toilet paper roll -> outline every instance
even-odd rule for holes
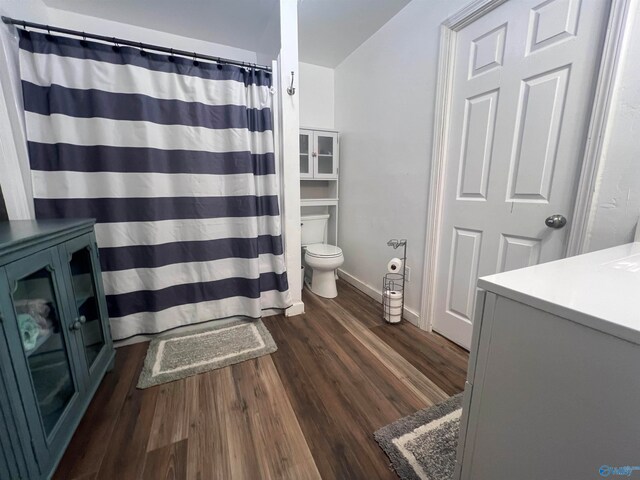
[[[402,320],[400,319],[402,318],[400,314],[388,314],[385,312],[384,316],[384,320],[388,322],[389,323],[398,323]]]
[[[399,307],[402,305],[403,297],[402,293],[397,291],[390,290],[386,290],[384,294],[385,298],[385,304],[392,307]]]
[[[389,298],[391,299],[395,299],[397,298],[402,299],[402,293],[401,291],[391,290],[385,290],[384,295]]]
[[[402,267],[402,260],[398,258],[393,258],[388,262],[387,267],[388,272],[393,273],[398,273],[401,271]]]

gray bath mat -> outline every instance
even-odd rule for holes
[[[438,405],[433,406],[401,419],[376,431],[374,435],[375,439],[391,460],[392,465],[401,479],[440,480],[450,480],[454,471],[460,421],[462,394],[458,394]]]
[[[137,386],[141,389],[164,383],[170,382],[204,372],[220,368],[271,353],[277,350],[275,342],[261,320],[254,321],[238,320],[224,325],[214,326],[194,332],[176,334],[163,336],[153,339],[150,343],[145,361]]]

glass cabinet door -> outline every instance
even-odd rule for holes
[[[82,345],[88,368],[91,369],[97,357],[106,345],[104,333],[102,329],[101,317],[94,278],[94,272],[90,249],[86,247],[72,253],[69,262],[75,302],[75,309],[74,328],[79,329],[83,340]]]
[[[316,132],[314,142],[316,150],[314,178],[335,179],[338,177],[337,153],[337,133],[327,132]]]
[[[300,148],[300,178],[313,178],[312,154],[313,144],[313,133],[310,131],[300,130],[299,138]]]
[[[72,334],[69,330],[68,314],[61,295],[64,282],[59,274],[57,250],[53,248],[38,253],[8,265],[6,271],[14,312],[12,328],[14,341],[10,342],[14,357],[22,353],[26,361],[24,365],[20,362],[15,368],[27,372],[17,374],[22,378],[30,378],[32,385],[20,384],[21,394],[27,410],[27,419],[33,432],[43,431],[42,440],[35,439],[35,443],[53,445],[57,444],[56,436],[64,430],[63,425],[79,396],[80,387],[74,366],[75,347]]]

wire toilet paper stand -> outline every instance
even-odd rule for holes
[[[386,273],[383,278],[382,300],[383,310],[383,318],[390,323],[397,323],[401,321],[404,310],[405,296],[406,266],[406,257],[407,239],[392,239],[387,242],[388,246],[393,247],[395,251],[399,248],[403,248],[402,259],[402,273]]]

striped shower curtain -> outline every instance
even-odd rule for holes
[[[286,308],[290,303],[283,255],[273,143],[271,75],[267,72],[150,53],[146,51],[20,30],[20,63],[36,218],[94,218],[113,337],[120,340],[137,334],[160,332],[178,326],[234,316],[260,317],[263,309]]]

